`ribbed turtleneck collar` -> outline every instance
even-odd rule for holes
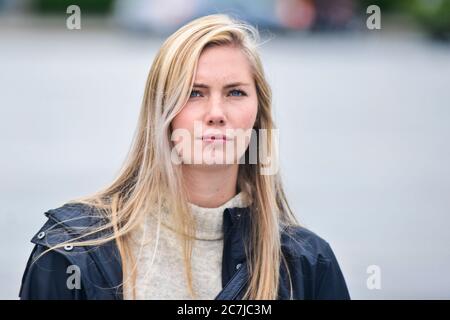
[[[188,202],[188,205],[196,222],[196,239],[201,240],[218,240],[223,238],[223,214],[225,209],[229,208],[238,207],[242,208],[247,206],[248,202],[243,191],[241,191],[223,204],[217,207],[211,208],[201,207],[192,203]]]

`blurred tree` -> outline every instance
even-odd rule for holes
[[[386,0],[362,0],[359,2],[361,14],[364,14],[367,7],[372,4],[378,5],[381,9],[382,14],[388,14],[392,12],[403,14],[410,17],[430,35],[435,39],[450,40],[450,0],[398,0],[394,1]]]
[[[78,5],[80,8],[83,14],[98,14],[103,15],[111,13],[114,0],[33,0],[32,3],[32,9],[40,13],[61,13],[65,14],[68,6],[73,5]]]
[[[423,27],[436,39],[450,40],[450,0],[412,0],[407,7],[410,12]]]

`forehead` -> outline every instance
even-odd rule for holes
[[[199,82],[236,81],[250,81],[252,78],[251,67],[247,57],[240,48],[231,46],[215,46],[204,49],[200,56],[197,67],[195,80]]]

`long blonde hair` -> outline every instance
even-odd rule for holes
[[[155,57],[147,79],[143,101],[133,142],[122,168],[113,182],[94,194],[71,200],[67,203],[82,203],[96,208],[105,218],[104,225],[89,230],[69,243],[74,246],[95,246],[110,241],[116,241],[122,262],[123,284],[130,282],[135,299],[136,265],[130,246],[130,232],[139,225],[146,213],[153,211],[160,217],[164,212],[161,208],[165,203],[175,215],[184,254],[184,262],[189,292],[194,296],[191,262],[192,239],[195,234],[195,226],[188,207],[185,187],[182,182],[180,166],[174,165],[170,157],[172,148],[170,123],[185,104],[191,92],[198,60],[204,47],[218,45],[234,45],[242,49],[250,63],[256,86],[258,99],[258,111],[254,129],[267,129],[268,138],[265,146],[269,155],[274,151],[271,129],[275,129],[271,114],[272,104],[271,90],[266,80],[257,49],[260,40],[257,28],[223,14],[215,14],[196,19],[180,28],[166,40]],[[268,175],[262,174],[262,163],[252,164],[239,164],[238,187],[251,199],[250,210],[252,222],[246,250],[250,279],[243,299],[277,299],[279,280],[279,266],[284,259],[281,249],[280,231],[286,226],[299,225],[287,202],[279,174]],[[89,240],[82,240],[86,236],[96,234],[111,229],[108,234]],[[49,249],[61,247],[68,243],[62,243]]]

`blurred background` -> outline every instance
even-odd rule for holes
[[[281,172],[292,206],[302,223],[330,243],[339,261],[353,299],[450,299],[450,149],[450,0],[363,1],[341,0],[262,0],[256,1],[220,0],[95,0],[72,1],[58,0],[0,0],[0,138],[1,155],[0,265],[0,299],[17,299],[24,267],[32,248],[30,240],[45,221],[44,212],[74,198],[91,193],[112,181],[127,153],[136,125],[146,78],[156,52],[168,35],[190,20],[210,13],[226,13],[254,24],[261,32],[263,43],[260,49],[267,76],[274,93],[274,114],[280,134]],[[68,6],[76,4],[81,9],[81,28],[71,30],[66,26]],[[366,11],[369,5],[378,5],[381,14],[380,29],[369,29],[366,23],[371,14]],[[379,270],[380,288],[373,288],[367,284],[373,265]]]

